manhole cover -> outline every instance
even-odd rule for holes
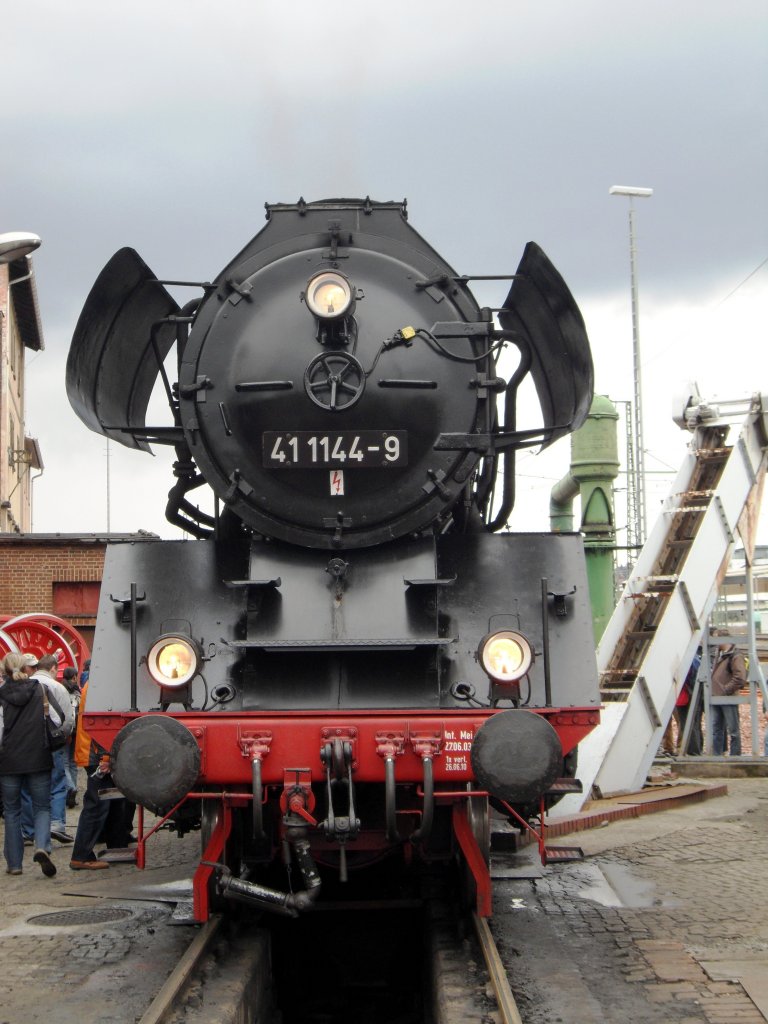
[[[42,926],[62,926],[85,925],[109,923],[123,920],[132,916],[132,910],[116,908],[86,908],[80,909],[67,910],[35,916],[29,919],[27,923]]]

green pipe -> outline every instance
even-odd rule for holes
[[[573,499],[579,494],[581,509],[580,531],[584,536],[595,642],[599,640],[614,608],[613,551],[615,547],[615,522],[613,500],[613,482],[619,471],[617,432],[618,412],[607,396],[595,395],[585,424],[571,437],[571,466],[569,472],[553,487],[550,498],[550,524],[552,532],[570,532],[573,528]]]

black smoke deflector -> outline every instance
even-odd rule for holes
[[[67,363],[66,378],[67,393],[74,410],[89,428],[131,448],[152,451],[141,435],[151,394],[159,373],[158,359],[164,360],[176,338],[176,324],[163,322],[165,318],[179,314],[178,305],[137,253],[132,248],[122,248],[108,261],[91,290],[75,329]]]
[[[538,395],[544,422],[543,450],[560,437],[580,427],[588,414],[593,394],[593,365],[584,321],[567,285],[541,248],[535,242],[528,242],[499,319],[502,329],[517,333],[523,343],[529,346],[532,361],[530,370]]]

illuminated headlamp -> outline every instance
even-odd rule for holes
[[[522,634],[515,631],[505,630],[485,635],[478,648],[478,659],[484,670],[492,680],[500,684],[516,682],[527,674],[533,662],[533,651],[528,641]]]
[[[185,685],[197,674],[202,656],[197,644],[190,638],[170,634],[159,637],[151,647],[147,656],[147,668],[154,682],[161,686],[173,688]]]
[[[354,300],[352,288],[345,276],[337,272],[329,271],[322,271],[311,277],[306,287],[305,300],[309,309],[313,315],[322,320],[335,320],[346,315],[352,311]]]

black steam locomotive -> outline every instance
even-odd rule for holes
[[[111,544],[107,552],[84,725],[111,756],[115,782],[124,793],[182,831],[201,825],[204,849],[195,878],[195,917],[204,921],[213,899],[233,898],[293,914],[318,899],[324,877],[339,878],[386,858],[400,864],[464,855],[476,883],[480,913],[489,914],[488,801],[521,824],[571,786],[576,745],[598,722],[599,701],[582,545],[579,536],[501,533],[514,504],[515,451],[549,444],[582,424],[592,397],[592,364],[583,320],[564,282],[539,247],[529,242],[499,314],[478,306],[467,284],[408,224],[405,203],[341,200],[267,205],[267,225],[195,299],[180,307],[167,288],[191,283],[158,280],[132,248],[111,258],[90,293],[76,328],[67,368],[67,394],[87,426],[127,446],[147,451],[154,442],[174,446],[176,459],[166,515],[196,539]],[[530,374],[541,404],[542,426],[517,425],[518,387]],[[173,417],[165,426],[146,425],[148,400],[159,377]],[[508,380],[496,372],[502,350],[520,354]],[[202,511],[193,493],[205,483],[215,492],[210,511]],[[290,867],[298,869],[299,892],[285,880]],[[146,835],[142,824],[137,861],[144,865]],[[177,379],[165,369],[175,344]]]

